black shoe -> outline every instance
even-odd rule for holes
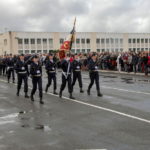
[[[90,95],[90,90],[87,90],[87,94]]]
[[[103,96],[99,91],[97,95],[98,97],[102,97]]]
[[[42,104],[43,106],[44,103],[41,97],[40,100],[40,104]]]
[[[17,91],[16,96],[19,96],[19,92],[18,93]]]
[[[61,99],[62,97],[62,91],[60,91],[59,96]]]
[[[54,95],[58,95],[58,94],[55,90],[53,93]]]
[[[69,97],[70,99],[74,99],[76,98],[72,96],[72,94],[71,92]]]
[[[29,97],[27,93],[25,93],[25,98],[29,98]]]
[[[45,93],[49,92],[48,91],[48,87],[46,85]]]
[[[32,94],[31,97],[31,101],[34,102],[34,98]]]
[[[80,93],[84,93],[84,92],[81,87],[80,92]]]
[[[15,80],[13,80],[13,83],[15,83]]]

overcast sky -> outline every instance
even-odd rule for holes
[[[58,32],[62,31],[68,32],[71,30],[73,22],[75,15],[77,18],[77,24],[76,29],[78,33],[78,31],[85,32],[83,31],[90,32],[150,32],[150,0],[0,0],[0,32],[4,31],[5,27],[9,30],[18,31],[54,31]]]

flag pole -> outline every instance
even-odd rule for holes
[[[70,47],[69,51],[71,51],[73,42],[74,34],[72,34],[71,37]],[[73,28],[73,30],[75,30],[76,20],[76,16],[75,18]]]

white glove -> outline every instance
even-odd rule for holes
[[[40,74],[40,70],[37,70],[37,74]]]
[[[95,67],[96,71],[98,68],[96,65]]]
[[[22,67],[21,70],[25,70],[25,67]]]

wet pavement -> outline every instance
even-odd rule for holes
[[[16,96],[16,84],[8,84],[5,77],[0,77],[0,150],[65,150],[94,149],[117,150],[147,150],[150,146],[150,78],[142,76],[135,76],[106,73],[100,73],[101,92],[105,95],[101,98],[97,98],[95,86],[92,88],[91,95],[87,96],[86,90],[89,83],[88,73],[83,72],[84,94],[79,93],[79,87],[77,82],[74,91],[75,100],[70,100],[68,97],[67,87],[63,94],[63,99],[61,99],[57,96],[51,94],[53,87],[49,88],[49,93],[44,94],[45,105],[42,106],[39,104],[38,91],[35,98],[37,100],[33,104],[29,99],[25,99],[24,96],[23,89],[19,97]],[[43,89],[44,91],[47,80],[46,73],[43,76]],[[58,72],[58,89],[60,88],[61,78],[60,72]],[[33,87],[29,78],[29,88]]]

